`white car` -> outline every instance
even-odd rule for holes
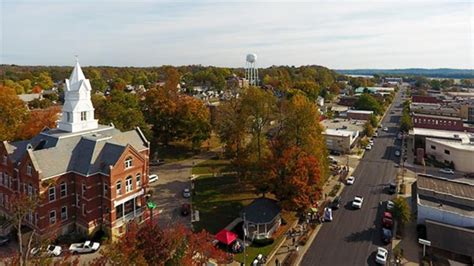
[[[149,183],[152,183],[158,181],[159,177],[158,179],[158,175],[154,174],[150,174],[152,175],[149,175]]]
[[[447,168],[443,168],[439,170],[441,173],[450,174],[454,174],[454,171],[451,169]]]
[[[385,248],[379,247],[377,249],[376,259],[375,257],[376,263],[384,265],[386,264],[388,255],[388,251]]]
[[[354,183],[355,179],[355,177],[353,176],[349,176],[346,181],[347,186],[348,185],[352,185]]]
[[[352,202],[352,207],[358,209],[360,209],[362,206],[363,201],[363,197],[359,196],[355,196],[354,200]]]
[[[374,141],[375,140],[371,139],[370,138],[369,143],[372,147],[374,145]]]
[[[185,188],[182,193],[183,197],[186,198],[190,198],[191,196],[190,190],[189,188]]]
[[[365,148],[367,150],[371,150],[372,149],[372,145],[368,144]]]
[[[399,157],[401,154],[399,150],[396,150],[395,152],[395,156]]]
[[[394,204],[393,201],[388,200],[386,203],[386,209],[389,211],[393,209],[394,208]]]
[[[70,245],[69,250],[71,252],[74,254],[83,253],[90,253],[94,252],[98,250],[100,246],[100,244],[96,242],[86,241],[83,243],[75,243]]]
[[[388,128],[386,126],[385,128],[384,126],[383,131],[388,132]]]
[[[48,245],[45,251],[48,256],[60,256],[62,252],[62,248],[60,246],[52,245]],[[31,255],[37,255],[41,253],[42,253],[42,248],[32,248],[30,252]]]

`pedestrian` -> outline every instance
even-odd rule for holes
[[[277,259],[279,258],[276,258],[275,263],[276,266],[279,266],[280,264],[279,260]]]
[[[295,241],[296,241],[294,237],[292,239],[292,244],[295,245]]]

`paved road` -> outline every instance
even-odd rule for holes
[[[401,114],[398,107],[401,102],[400,94],[397,95],[391,108],[382,122],[390,131],[384,132],[379,129],[379,137],[375,139],[374,146],[371,151],[366,152],[354,173],[356,180],[354,185],[346,187],[342,193],[343,207],[334,212],[334,222],[324,224],[303,258],[301,265],[373,265],[375,260],[375,252],[377,247],[383,245],[381,239],[381,225],[380,221],[384,206],[379,203],[394,197],[386,192],[387,184],[395,180],[397,170],[395,166],[399,161],[399,157],[395,157],[395,150],[400,149],[400,141],[396,140],[396,135],[398,131],[398,122]],[[364,197],[362,209],[354,211],[351,207],[351,201],[357,194]],[[395,114],[391,114],[391,110],[396,110]]]

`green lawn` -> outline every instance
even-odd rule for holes
[[[192,199],[193,207],[199,210],[200,221],[193,224],[196,231],[204,229],[213,234],[218,232],[240,215],[241,209],[257,197],[252,187],[244,182],[238,183],[236,176],[230,175],[219,177],[210,176],[200,177],[195,180],[195,194]]]
[[[156,148],[158,155],[158,159],[164,159],[167,163],[170,162],[178,161],[190,158],[195,155],[199,153],[199,151],[193,151],[190,146],[185,144],[179,143],[174,143],[167,146],[159,146]]]
[[[192,172],[192,174],[209,174],[226,172],[231,171],[230,169],[230,165],[228,160],[219,160],[212,159],[205,161],[193,167]]]

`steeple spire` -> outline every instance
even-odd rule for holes
[[[76,132],[98,128],[98,120],[94,119],[94,109],[91,100],[91,86],[89,80],[85,78],[79,63],[77,56],[76,57],[76,63],[69,79],[65,79],[65,101],[62,110],[62,114],[61,121],[58,122],[58,128],[68,132]]]

